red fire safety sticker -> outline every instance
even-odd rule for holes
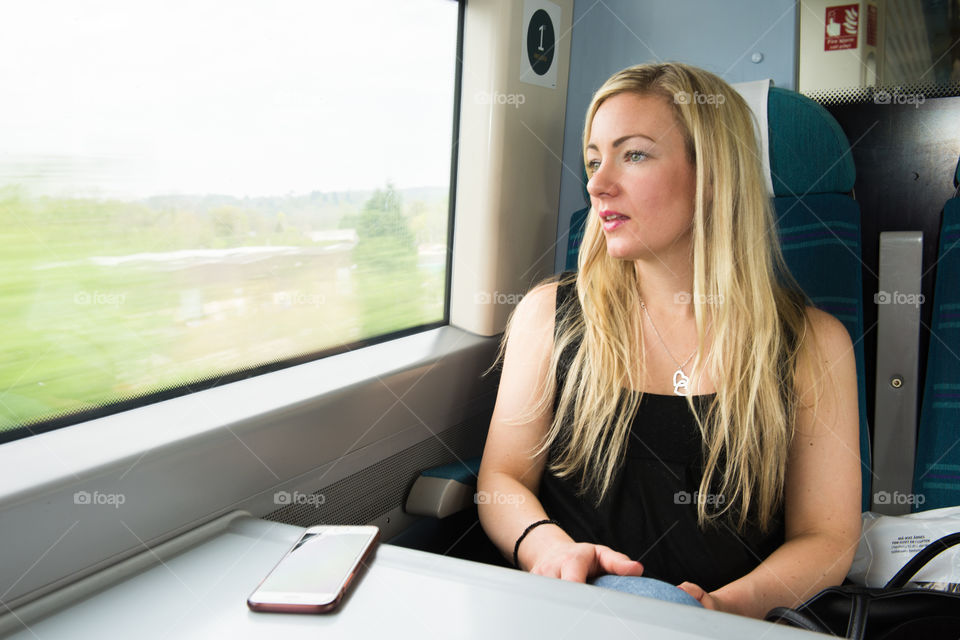
[[[826,7],[825,34],[825,51],[856,49],[860,20],[858,3],[848,5]]]

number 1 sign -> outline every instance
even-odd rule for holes
[[[561,8],[557,5],[546,0],[524,0],[523,17],[523,31],[520,81],[527,83],[556,89],[557,77],[557,67],[555,63],[557,38],[556,26],[560,24]]]

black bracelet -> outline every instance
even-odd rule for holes
[[[513,561],[514,567],[520,569],[518,556],[519,546],[526,536],[535,528],[541,525],[547,524],[551,524],[559,526],[559,523],[551,519],[543,519],[530,524],[522,533],[518,538],[515,544],[513,555]]]

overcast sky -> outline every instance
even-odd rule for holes
[[[31,0],[8,5],[0,24],[0,186],[16,181],[50,192],[94,193],[130,197],[172,193],[221,193],[240,196],[274,195],[377,187],[390,180],[400,187],[446,185],[449,173],[457,9],[452,0],[228,0]]]

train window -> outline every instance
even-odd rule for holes
[[[447,316],[448,247],[459,15],[458,3],[447,0],[363,0],[358,2],[169,0],[147,2],[40,0],[5,10],[0,31],[0,243],[0,442],[444,323]]]

